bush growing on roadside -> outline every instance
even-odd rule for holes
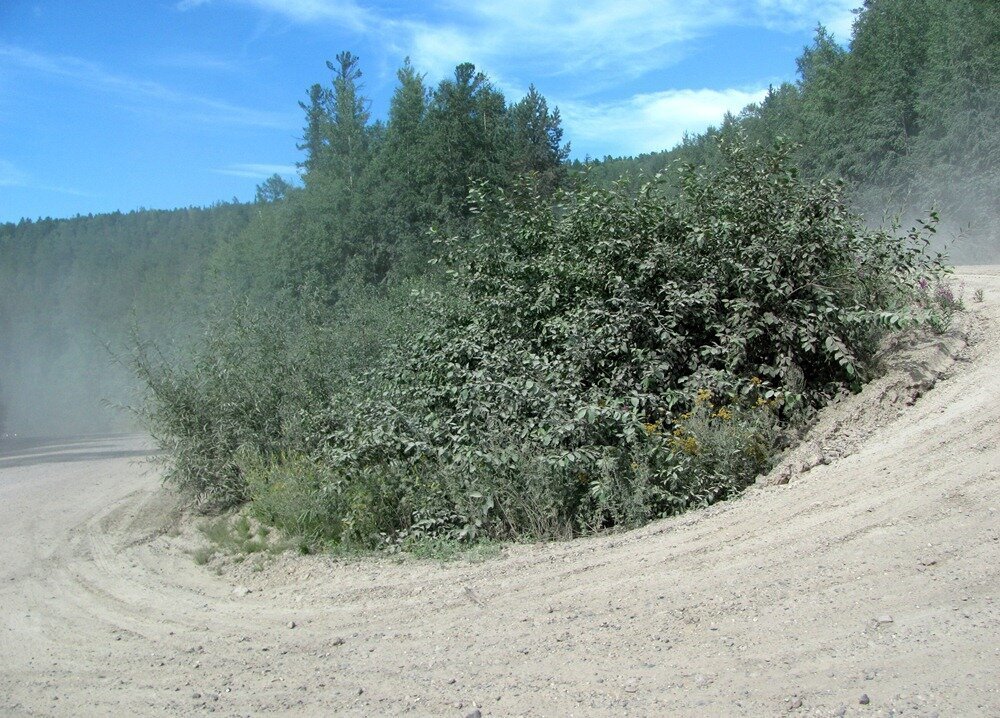
[[[685,457],[685,472],[701,481],[701,488],[691,494],[703,505],[731,496],[744,488],[748,480],[768,470],[778,441],[779,424],[775,409],[779,403],[778,399],[767,400],[759,389],[764,383],[757,377],[752,377],[750,385],[743,396],[717,397],[708,389],[699,390],[694,399],[692,408],[678,417],[673,424],[672,437],[672,450]]]
[[[246,483],[246,490],[252,514],[264,523],[275,527],[292,536],[301,537],[311,543],[338,542],[342,538],[347,502],[336,492],[337,485],[318,463],[304,455],[274,457],[270,462],[245,448],[237,457],[236,462]]]
[[[479,223],[474,236],[448,241],[446,260],[453,278],[451,292],[430,297],[431,327],[386,368],[368,374],[373,391],[330,412],[338,418],[318,458],[346,481],[389,486],[390,501],[363,510],[373,534],[354,534],[353,540],[403,542],[426,536],[511,538],[564,536],[616,526],[637,526],[651,519],[730,496],[768,467],[778,426],[796,420],[845,387],[857,388],[874,371],[870,363],[890,319],[904,313],[921,281],[937,281],[941,270],[919,231],[903,237],[865,230],[841,203],[839,184],[802,182],[787,162],[787,154],[740,144],[723,147],[727,165],[714,175],[684,168],[679,201],[668,200],[660,177],[634,197],[622,188],[577,191],[562,196],[554,209],[526,186],[510,193],[479,191],[474,197]],[[710,416],[699,395],[726,397]]]
[[[336,374],[324,369],[324,350],[315,354],[322,391],[271,393],[314,365],[292,362],[285,344],[236,380],[228,378],[238,354],[225,351],[184,377],[190,385],[218,387],[223,397],[190,404],[217,413],[261,381],[267,398],[237,412],[226,409],[213,445],[226,447],[212,465],[225,467],[194,487],[209,494],[231,477],[262,518],[320,541],[402,548],[429,540],[548,538],[629,526],[731,496],[769,467],[780,427],[800,420],[834,394],[869,379],[880,337],[910,314],[921,282],[938,283],[943,270],[938,259],[926,253],[926,234],[867,230],[843,205],[838,183],[804,183],[788,162],[788,152],[736,142],[722,146],[725,165],[712,173],[684,167],[677,194],[659,176],[635,196],[622,186],[603,191],[584,187],[558,196],[555,207],[528,183],[506,192],[481,188],[472,195],[477,220],[473,234],[442,243],[450,280],[445,289],[413,296],[424,330],[367,355],[367,370]],[[294,433],[267,423],[291,414],[305,429]],[[207,453],[192,432],[187,442],[199,457]],[[268,346],[274,330],[250,339]]]
[[[964,284],[960,284],[956,287],[953,283],[942,278],[933,283],[926,279],[918,281],[917,306],[923,310],[925,319],[933,331],[940,333],[947,331],[956,312],[964,309]]]
[[[390,337],[402,330],[397,325],[406,315],[395,306],[400,299],[364,291],[332,312],[305,290],[300,298],[278,298],[272,306],[257,307],[237,301],[216,312],[185,361],[167,361],[152,343],[137,341],[131,363],[146,387],[146,402],[137,411],[170,460],[166,480],[208,507],[223,508],[241,503],[250,498],[241,457],[254,456],[271,463],[283,455],[315,452],[324,439],[316,420],[326,420],[331,394],[344,395],[356,375],[375,360]]]

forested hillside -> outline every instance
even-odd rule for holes
[[[807,177],[844,178],[855,206],[874,224],[896,214],[909,221],[935,208],[944,219],[939,244],[947,244],[955,262],[1000,261],[1000,144],[1000,4],[987,0],[879,0],[866,2],[856,22],[849,47],[844,47],[822,27],[798,60],[798,81],[771,88],[766,98],[704,134],[687,138],[679,147],[634,158],[608,158],[592,164],[589,174],[601,182],[611,182],[623,173],[652,175],[678,160],[703,165],[719,163],[716,139],[743,134],[768,144],[780,138],[799,144],[793,161]]]

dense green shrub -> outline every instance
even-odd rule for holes
[[[803,183],[789,165],[784,148],[772,154],[750,144],[725,146],[726,167],[712,175],[684,168],[679,200],[668,200],[661,177],[634,196],[622,189],[583,189],[563,195],[554,208],[526,186],[512,192],[478,191],[473,198],[479,225],[473,236],[445,242],[452,283],[449,291],[422,298],[431,326],[390,363],[367,374],[367,390],[333,403],[325,442],[316,457],[344,487],[360,485],[377,505],[353,504],[347,511],[358,530],[341,537],[362,543],[408,541],[424,536],[549,537],[640,523],[732,495],[768,467],[778,426],[798,419],[844,387],[857,387],[873,373],[871,362],[887,323],[905,313],[923,281],[936,281],[941,265],[925,252],[926,237],[867,231],[843,206],[837,183]],[[677,431],[698,442],[696,450],[685,450]],[[710,416],[697,397],[717,396]]]
[[[926,234],[869,231],[844,208],[838,183],[802,181],[790,165],[786,147],[773,152],[742,142],[723,145],[724,166],[711,173],[684,167],[674,191],[661,176],[635,194],[622,187],[561,193],[554,206],[528,182],[506,191],[481,188],[473,193],[475,231],[441,243],[450,279],[443,289],[413,293],[409,319],[393,325],[426,328],[380,345],[342,372],[331,342],[302,345],[259,317],[236,323],[209,344],[198,365],[165,393],[166,434],[185,436],[173,477],[202,494],[252,500],[258,517],[318,542],[407,547],[423,541],[560,537],[641,523],[734,495],[770,465],[778,433],[845,388],[856,388],[874,372],[873,359],[885,329],[918,316],[909,310],[925,286],[939,282],[942,266],[926,252]],[[331,324],[292,321],[310,337]]]
[[[317,416],[326,421],[331,394],[345,397],[355,375],[377,360],[386,342],[406,328],[400,323],[411,316],[398,308],[408,292],[402,290],[392,295],[362,288],[332,311],[308,290],[274,300],[271,305],[254,306],[244,301],[231,302],[215,312],[185,361],[164,357],[157,346],[137,339],[132,365],[146,387],[146,400],[137,412],[170,461],[166,479],[200,502],[217,507],[231,506],[250,499],[243,463],[250,457],[273,462],[281,455],[314,452],[325,438],[317,426]]]

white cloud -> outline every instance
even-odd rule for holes
[[[598,104],[573,102],[559,103],[567,135],[585,146],[603,148],[599,154],[630,155],[668,149],[679,143],[685,132],[701,132],[711,125],[718,125],[727,111],[735,113],[750,103],[760,101],[766,94],[766,89],[748,91],[739,89],[714,90],[710,89],[681,89],[636,95],[624,101]]]
[[[242,163],[240,164],[232,164],[225,168],[211,170],[218,174],[255,179],[266,179],[275,174],[285,177],[298,177],[299,169],[295,165],[252,163]]]
[[[466,59],[488,68],[520,68],[536,79],[547,76],[575,76],[586,82],[587,90],[597,90],[611,82],[639,76],[652,69],[665,66],[680,57],[679,46],[733,17],[724,3],[671,0],[636,0],[628,3],[611,0],[579,0],[571,5],[550,0],[471,0],[467,2],[439,2],[454,20],[448,24],[423,21],[385,22],[396,42],[413,60],[415,65],[438,76]]]
[[[450,77],[459,62],[472,61],[482,64],[483,43],[477,43],[466,31],[452,27],[433,28],[420,23],[397,23],[395,28],[400,38],[395,42],[400,54],[410,57],[421,72],[426,72],[432,78]]]
[[[173,115],[210,124],[232,124],[277,129],[296,129],[299,123],[295,114],[282,112],[280,113],[245,107],[212,98],[177,91],[156,82],[110,73],[97,64],[76,57],[45,55],[14,46],[0,45],[0,59],[18,67],[68,81],[74,84],[117,95],[133,100],[152,100],[163,105],[169,105]]]
[[[613,81],[637,77],[670,64],[682,57],[685,43],[724,25],[741,25],[800,31],[822,22],[842,40],[849,39],[854,7],[862,0],[623,0],[576,0],[572,3],[555,0],[429,0],[393,16],[376,9],[375,3],[358,0],[182,0],[177,7],[188,9],[214,2],[242,3],[302,23],[325,23],[377,35],[394,51],[410,56],[416,66],[434,77],[447,76],[457,63],[470,60],[493,71],[518,68],[529,72],[533,80],[549,76],[576,77],[591,91],[601,90]]]
[[[458,62],[471,61],[494,70],[513,65],[531,69],[532,77],[602,72],[607,75],[636,77],[651,69],[662,66],[678,56],[677,46],[720,24],[737,20],[730,3],[711,0],[578,0],[572,4],[550,0],[436,0],[409,12],[410,17],[389,16],[355,0],[224,0],[254,7],[303,23],[333,23],[352,30],[377,34],[389,47],[412,58],[415,65],[435,77],[448,74]],[[183,0],[177,8],[190,9],[220,0]],[[603,83],[592,74],[588,81],[593,87]],[[420,19],[434,16],[448,17],[446,21]]]

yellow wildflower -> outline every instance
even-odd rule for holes
[[[696,455],[700,452],[700,448],[696,439],[694,436],[689,436],[676,442],[681,451],[690,455]]]
[[[716,416],[721,419],[725,421],[731,419],[733,415],[729,409],[722,407],[717,411]]]

